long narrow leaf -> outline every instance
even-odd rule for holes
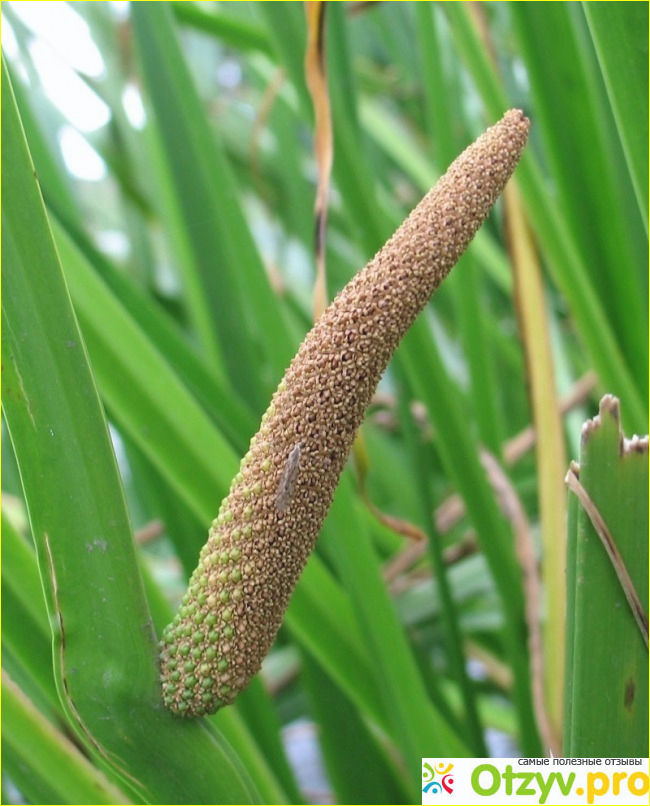
[[[291,342],[281,313],[270,303],[274,295],[242,212],[236,186],[230,168],[207,123],[186,64],[183,59],[173,29],[173,18],[166,3],[143,2],[132,5],[133,25],[144,77],[156,114],[165,156],[185,225],[196,269],[191,281],[195,306],[202,308],[206,323],[210,322],[219,340],[219,350],[224,357],[233,383],[250,400],[261,406],[291,357]],[[262,354],[274,372],[269,379],[259,358],[260,346]],[[248,335],[249,326],[256,332],[255,340]],[[268,343],[275,347],[270,353],[264,346]]]
[[[9,746],[15,755],[21,759],[22,773],[28,768],[30,772],[25,776],[23,792],[29,792],[29,779],[41,782],[45,780],[49,784],[48,802],[56,803],[126,804],[131,802],[97,770],[70,740],[54,728],[29,701],[4,671],[2,677],[3,723],[3,745]]]
[[[592,517],[583,502],[572,504],[573,512],[567,571],[568,605],[566,709],[563,752],[569,756],[603,757],[612,755],[645,756],[648,751],[648,647],[630,608],[626,591],[592,523]],[[647,632],[648,594],[648,496],[648,437],[626,440],[621,432],[618,401],[607,395],[601,402],[598,416],[584,425],[579,466],[571,470],[605,525],[628,573],[645,615],[645,627]]]
[[[648,74],[646,62],[646,32],[648,28],[648,7],[644,4],[630,4],[623,9],[612,2],[595,3],[583,2],[583,7],[589,24],[620,135],[639,204],[639,211],[645,222],[646,234],[648,226]]]
[[[647,420],[643,398],[643,384],[639,384],[629,365],[591,281],[588,266],[576,243],[575,236],[560,215],[543,180],[540,166],[529,151],[523,158],[517,173],[526,205],[531,214],[531,223],[539,238],[543,241],[553,278],[568,300],[591,360],[610,389],[622,399],[633,427],[643,431]],[[493,116],[498,116],[507,105],[505,93],[498,80],[487,53],[461,4],[448,3],[445,10],[450,19],[454,36],[487,108]],[[645,367],[638,367],[640,372],[645,373]]]
[[[216,797],[225,802],[245,802],[255,797],[250,781],[234,763],[227,748],[199,724],[179,724],[161,708],[155,660],[155,641],[139,575],[127,513],[105,422],[87,361],[86,353],[69,300],[13,98],[10,94],[2,115],[3,153],[3,243],[5,250],[5,277],[2,312],[3,324],[4,410],[18,460],[55,636],[54,662],[58,688],[72,726],[110,773],[147,802],[186,798],[191,790],[191,801],[209,803]],[[198,754],[208,754],[214,761],[197,775],[193,767]],[[8,76],[3,72],[3,86],[10,88]]]

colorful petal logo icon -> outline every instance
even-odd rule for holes
[[[430,794],[440,793],[444,791],[450,794],[453,790],[454,779],[451,773],[454,765],[450,763],[439,762],[434,765],[424,762],[422,770],[423,792]]]

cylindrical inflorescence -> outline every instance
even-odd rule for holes
[[[399,341],[470,242],[511,175],[526,144],[529,122],[519,110],[511,110],[454,161],[448,170],[375,257],[342,290],[307,335],[278,388],[211,528],[177,615],[161,636],[163,702],[177,714],[200,717],[230,703],[258,671],[277,633],[295,585],[318,536],[365,409]]]

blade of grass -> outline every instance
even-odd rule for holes
[[[332,782],[337,803],[409,803],[409,791],[405,783],[402,770],[398,770],[386,747],[382,747],[375,735],[370,732],[360,713],[350,707],[350,702],[333,683],[331,679],[311,656],[305,654],[301,663],[301,675],[305,680],[312,712],[318,723],[318,735],[329,778]],[[358,774],[358,770],[363,770],[363,777]]]
[[[328,304],[325,253],[327,230],[328,205],[333,154],[332,124],[327,76],[326,50],[325,46],[326,4],[322,2],[315,2],[305,6],[308,35],[305,62],[306,79],[313,102],[315,119],[314,144],[314,154],[318,169],[318,178],[314,213],[315,219],[315,238],[314,247],[316,267],[316,280],[314,286],[313,305],[314,321],[318,320]]]
[[[55,729],[32,704],[3,669],[2,680],[3,727],[3,745],[9,746],[20,763],[23,773],[28,770],[21,783],[25,794],[30,795],[30,779],[37,779],[40,797],[48,789],[48,800],[34,802],[65,803],[126,804],[132,802],[99,771],[63,733]]]
[[[208,13],[195,5],[184,2],[172,2],[171,5],[174,15],[179,22],[210,34],[229,47],[245,52],[250,50],[263,53],[269,56],[273,54],[273,49],[268,36],[262,27],[234,16],[227,15],[222,12],[216,13]]]
[[[339,584],[316,553],[310,559],[296,588],[286,615],[285,622],[303,649],[311,654],[360,711],[370,720],[376,723],[382,731],[389,734],[389,728],[381,701],[378,685],[373,676],[371,663],[363,636],[348,598]]]
[[[240,731],[255,739],[254,743],[269,771],[270,776],[282,785],[284,798],[294,803],[300,803],[303,798],[299,790],[293,770],[289,764],[281,736],[281,726],[276,705],[261,679],[257,676],[243,693],[238,697],[235,709],[224,709],[214,717],[216,725],[221,726],[227,716],[233,723],[236,719],[241,724]],[[248,742],[241,742],[244,746],[252,744],[249,737]],[[270,802],[267,795],[266,802]]]
[[[138,324],[118,302],[63,229],[54,225],[57,244],[102,395],[115,419],[164,476],[173,472],[176,492],[199,517],[213,510],[219,497],[219,488],[224,492],[237,468],[236,453],[216,429],[158,350],[157,344],[147,338]],[[215,486],[215,467],[219,484]]]
[[[207,363],[189,343],[176,324],[129,276],[119,269],[98,252],[74,223],[65,221],[62,226],[65,230],[65,236],[57,225],[55,231],[61,239],[68,254],[75,251],[69,241],[73,241],[85,258],[87,263],[108,287],[107,291],[116,297],[113,305],[106,304],[117,313],[118,307],[123,307],[125,314],[135,321],[142,334],[154,347],[171,367],[190,393],[214,421],[218,429],[239,452],[243,452],[247,446],[248,436],[254,432],[257,420],[246,401],[212,372]],[[69,260],[74,266],[83,259],[79,254]],[[116,331],[118,323],[111,330]]]
[[[346,31],[342,8],[333,3],[328,10],[328,61],[330,65],[329,83],[331,96],[335,159],[333,167],[334,179],[343,197],[346,211],[346,225],[353,228],[362,244],[366,257],[371,257],[399,222],[388,214],[377,201],[376,182],[367,162],[357,119],[356,98],[346,39]],[[280,4],[270,7],[265,3],[258,3],[259,10],[266,18],[279,55],[298,93],[299,103],[307,119],[311,119],[310,102],[304,75],[304,60],[305,24],[300,7],[290,3]]]
[[[421,521],[428,536],[429,552],[441,603],[441,611],[445,644],[447,648],[450,676],[456,681],[462,694],[463,702],[462,722],[464,727],[463,735],[477,757],[487,757],[487,751],[484,741],[483,730],[478,717],[475,693],[466,671],[466,661],[463,651],[463,644],[457,611],[443,558],[441,540],[430,514],[435,510],[428,481],[431,477],[431,468],[415,429],[411,414],[413,401],[408,389],[403,382],[400,397],[401,421],[405,430],[411,456],[411,472],[418,480],[418,492],[420,497]]]
[[[525,635],[523,597],[520,574],[514,555],[512,532],[498,508],[493,491],[489,486],[485,472],[479,461],[476,445],[466,428],[451,381],[442,363],[438,349],[429,334],[426,319],[420,318],[407,334],[398,355],[409,383],[417,397],[424,402],[437,434],[437,445],[446,470],[464,499],[477,531],[503,604],[506,622],[504,638],[515,681],[514,693],[521,735],[522,750],[533,755],[540,750],[532,707],[527,656],[524,639]]]
[[[368,527],[371,516],[354,497],[348,478],[344,476],[337,492],[332,509],[335,519],[354,524],[355,541],[350,540],[341,530],[324,528],[323,543],[329,558],[336,566],[344,587],[350,591],[356,615],[363,630],[389,723],[409,771],[412,787],[419,784],[421,772],[419,762],[423,748],[434,755],[442,753],[465,755],[468,751],[455,729],[451,727],[431,704],[403,630],[382,580],[377,556],[372,546]]]
[[[47,134],[56,129],[49,120],[47,126],[37,119],[32,103],[27,102],[30,96],[22,81],[14,79],[12,68],[8,65],[8,73],[12,80],[24,127],[29,133],[33,157],[42,186],[48,188],[52,197],[57,199],[60,209],[69,215],[74,216],[78,215],[78,205],[68,177],[63,170],[62,159],[60,155],[55,156],[51,151]],[[55,113],[51,108],[51,104],[42,103],[39,108],[45,108],[53,117]]]
[[[648,84],[647,53],[648,7],[644,4],[630,4],[623,9],[612,2],[591,3],[583,2],[582,6],[587,19],[625,154],[630,174],[638,200],[639,212],[643,219],[647,235],[648,229]]]
[[[482,228],[467,254],[462,257],[456,270],[445,285],[445,292],[452,296],[454,309],[453,314],[459,328],[472,389],[471,398],[481,404],[474,407],[473,417],[477,422],[481,440],[496,456],[500,452],[505,421],[500,412],[495,362],[495,350],[490,338],[486,320],[490,314],[482,276],[475,263],[483,242],[492,239],[488,228]],[[440,29],[445,27],[437,9],[430,4],[416,4],[413,8],[415,19],[412,24],[418,45],[417,57],[424,68],[410,78],[421,84],[426,103],[427,114],[426,119],[429,150],[436,153],[438,172],[443,171],[469,140],[459,108],[459,95],[457,87],[457,67],[444,51],[448,49],[448,38]],[[392,136],[394,150],[409,148],[403,136]],[[390,117],[387,122],[376,120],[372,129],[373,137],[390,123]],[[418,177],[418,187],[422,184]]]
[[[116,267],[94,247],[80,225],[79,218],[63,200],[58,189],[64,182],[50,144],[43,142],[30,111],[26,128],[27,136],[38,135],[39,147],[35,162],[48,204],[60,220],[55,223],[55,232],[60,240],[59,248],[66,252],[65,269],[73,270],[80,263],[100,276],[124,308],[138,324],[152,344],[173,367],[175,372],[215,421],[221,430],[240,452],[246,447],[248,437],[254,430],[256,421],[246,402],[236,395],[232,387],[226,387],[222,378],[208,368],[207,364],[188,343],[170,317],[161,311],[127,273]],[[115,301],[105,306],[99,303],[107,293],[96,288],[90,294],[88,317],[92,322],[96,319],[98,311],[119,316]],[[102,323],[104,337],[118,349],[112,337],[122,331],[123,321],[115,319]],[[22,87],[23,105],[21,115],[29,106]],[[122,355],[127,355],[129,351],[125,348]]]
[[[545,708],[554,737],[548,737],[552,746],[559,746],[562,723],[563,693],[560,683],[564,678],[564,659],[566,606],[565,599],[565,532],[566,514],[561,479],[566,460],[563,434],[555,383],[555,377],[541,268],[516,183],[511,183],[504,191],[509,248],[512,258],[519,329],[524,345],[529,396],[536,437],[536,455],[539,514],[543,545],[542,573],[545,591],[544,610],[544,674]]]
[[[302,648],[308,651],[364,717],[375,725],[387,737],[392,736],[394,715],[392,708],[383,701],[380,675],[376,673],[365,628],[358,626],[358,617],[341,585],[336,582],[327,570],[318,555],[312,555],[293,596],[286,618],[286,622],[292,633],[300,642]],[[336,524],[336,519],[330,515],[330,521]],[[444,730],[440,741],[445,741]],[[455,738],[450,740],[457,747]]]
[[[4,412],[18,461],[55,639],[55,670],[57,685],[71,725],[111,775],[150,802],[188,797],[195,802],[246,802],[256,797],[252,783],[233,758],[226,744],[199,724],[180,724],[162,710],[155,658],[156,646],[136,560],[127,513],[106,426],[52,240],[13,96],[9,92],[2,117],[3,153],[3,241],[6,265],[2,312],[3,326]],[[196,757],[212,759],[197,775]],[[98,673],[101,677],[102,697],[97,697]],[[3,65],[3,86],[11,87]]]
[[[329,75],[334,133],[334,174],[336,182],[345,201],[347,220],[358,230],[358,237],[367,258],[372,256],[400,222],[400,214],[397,209],[388,207],[377,191],[378,183],[369,154],[368,143],[359,123],[358,95],[348,39],[344,5],[334,3],[329,6],[328,16],[329,34],[328,43],[330,71]]]
[[[306,40],[306,23],[302,8],[296,4],[290,3],[277,4],[271,7],[263,1],[255,4],[260,18],[265,21],[267,31],[273,47],[274,52],[286,70],[297,95],[298,103],[302,113],[300,117],[305,120],[311,120],[311,104],[304,69],[304,52]]]
[[[564,754],[568,756],[646,756],[648,752],[648,652],[613,566],[586,512],[573,503],[567,572],[568,629],[567,635],[567,680],[565,709]],[[621,432],[618,400],[608,395],[601,402],[598,416],[584,426],[578,479],[609,529],[644,608],[648,613],[648,495],[648,438],[625,440]]]
[[[218,498],[219,484],[225,490],[236,467],[235,453],[223,440],[163,358],[158,353],[159,341],[150,342],[98,277],[85,262],[64,231],[57,227],[60,254],[66,265],[68,278],[103,395],[116,419],[166,481],[166,495],[178,496],[199,522],[207,522]],[[188,569],[194,568],[201,532],[196,530],[192,541],[178,548],[178,555],[185,559]],[[251,748],[240,746],[241,753],[254,754],[247,768],[252,770],[264,760]],[[278,799],[274,780],[262,778],[261,789],[266,789],[270,782],[271,790],[266,793],[270,799]],[[233,723],[236,738],[241,738],[241,729]],[[184,536],[183,532],[172,535],[176,543]],[[139,479],[147,478],[146,468],[141,468]],[[176,501],[169,501],[164,511],[169,512]],[[168,520],[166,524],[170,531],[176,521]]]
[[[439,8],[431,4],[414,4],[415,23],[415,34],[418,45],[417,54],[420,61],[420,75],[426,113],[424,127],[429,139],[429,151],[437,155],[438,165],[448,165],[455,158],[457,151],[455,144],[450,135],[451,122],[461,118],[460,101],[462,95],[459,85],[459,73],[458,66],[448,59],[449,39],[445,19]]]
[[[634,225],[640,225],[626,205],[625,169],[619,141],[580,4],[559,4],[546,8],[534,3],[527,6],[512,6],[512,15],[519,38],[535,104],[536,122],[557,186],[557,204],[577,243],[583,260],[589,268],[590,280],[621,346],[628,366],[639,371],[648,366],[647,346],[637,337],[644,326],[643,301],[634,282],[638,260],[648,252],[646,238],[636,250]],[[549,62],[547,44],[553,38],[555,55]],[[632,42],[620,43],[624,51],[633,50]],[[629,15],[625,7],[619,7],[618,14],[622,17]]]
[[[5,607],[2,641],[4,649],[9,649],[31,675],[31,681],[38,689],[38,705],[44,707],[47,712],[59,713],[60,706],[52,674],[51,633],[35,556],[33,550],[28,543],[16,530],[2,511],[2,591]],[[23,685],[27,694],[36,699],[35,695]],[[20,678],[15,681],[20,684]]]
[[[153,104],[167,167],[183,217],[197,273],[191,280],[195,305],[204,307],[219,341],[219,350],[224,356],[232,384],[256,407],[261,408],[292,354],[292,345],[281,308],[270,302],[276,299],[244,217],[232,172],[221,147],[210,128],[174,31],[171,12],[167,4],[144,2],[132,5],[132,18],[144,84]]]
[[[647,367],[630,369],[622,348],[594,289],[592,278],[573,236],[552,198],[538,163],[529,148],[519,165],[517,175],[532,225],[543,247],[554,282],[564,293],[594,367],[598,370],[604,383],[620,397],[632,428],[638,431],[644,430],[647,420],[644,385],[637,382],[635,373],[645,374]],[[489,114],[497,118],[509,105],[505,92],[494,70],[489,57],[462,4],[451,3],[444,6],[451,25],[451,30],[459,51],[469,70]]]

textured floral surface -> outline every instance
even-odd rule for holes
[[[317,539],[355,435],[380,378],[399,341],[470,242],[516,166],[526,142],[529,122],[519,110],[511,110],[462,154],[375,257],[343,289],[308,334],[278,388],[216,518],[176,618],[163,632],[161,656],[164,703],[177,713],[194,716],[210,713],[231,702],[258,670],[275,637],[296,582]]]

